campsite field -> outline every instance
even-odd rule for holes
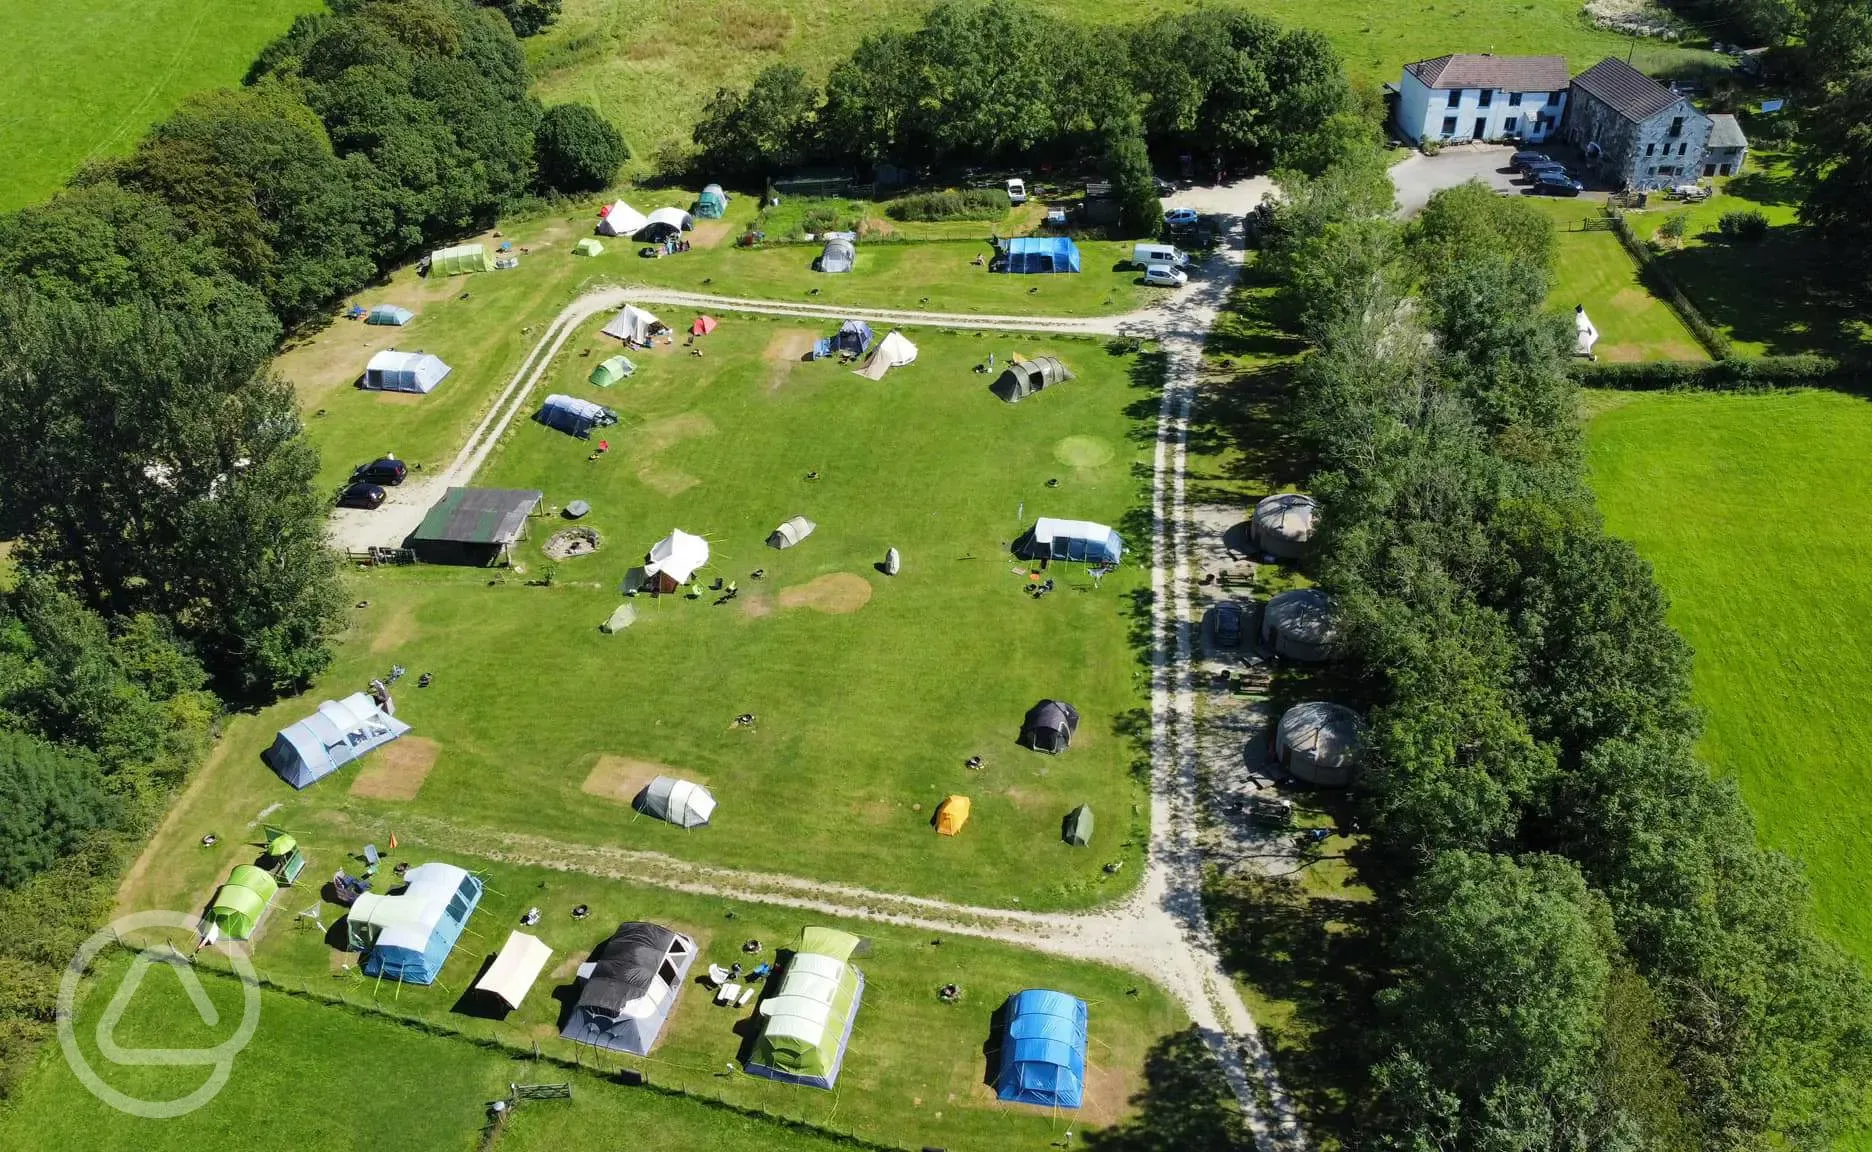
[[[0,75],[0,154],[8,158],[0,171],[0,212],[20,207],[48,196],[85,160],[119,155],[134,146],[148,125],[165,115],[189,93],[203,88],[238,83],[263,45],[287,30],[296,14],[323,8],[322,0],[61,0],[54,4],[0,4],[0,42],[8,45],[8,66]]]
[[[1640,278],[1638,266],[1611,231],[1584,229],[1583,224],[1602,220],[1602,205],[1595,202],[1536,199],[1536,203],[1554,219],[1558,233],[1556,276],[1548,301],[1555,310],[1569,312],[1582,302],[1602,335],[1596,350],[1601,361],[1702,360],[1709,358],[1684,323],[1664,301],[1651,293]]]

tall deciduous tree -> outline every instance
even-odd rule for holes
[[[119,805],[107,791],[95,762],[83,754],[58,750],[27,735],[0,732],[0,888],[12,888],[51,866],[95,830],[112,826],[119,818]]]
[[[566,103],[549,108],[542,118],[536,137],[536,150],[540,184],[549,190],[568,193],[600,190],[610,184],[630,152],[618,130],[586,103]]]
[[[821,94],[806,81],[804,71],[794,66],[775,63],[762,71],[746,94],[720,89],[708,111],[694,129],[693,138],[701,151],[699,162],[712,177],[761,178],[798,164],[811,146]]]

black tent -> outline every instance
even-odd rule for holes
[[[593,953],[590,968],[570,1018],[560,1035],[574,1040],[641,1055],[649,1051],[674,1004],[683,979],[695,957],[695,946],[691,940],[664,927],[646,922],[626,922]]]
[[[1020,739],[1021,744],[1036,751],[1057,754],[1067,749],[1079,723],[1079,713],[1071,704],[1054,700],[1043,700],[1027,712],[1022,728]]]

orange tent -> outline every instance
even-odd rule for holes
[[[955,836],[969,820],[972,805],[969,797],[960,795],[951,795],[941,802],[936,810],[935,827],[939,835]]]
[[[710,315],[699,315],[693,323],[691,329],[691,335],[704,335],[713,331],[718,325],[718,321]]]

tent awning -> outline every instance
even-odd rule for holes
[[[516,1010],[536,980],[552,953],[550,947],[536,937],[517,931],[512,931],[488,971],[475,985],[476,989],[492,993]]]

